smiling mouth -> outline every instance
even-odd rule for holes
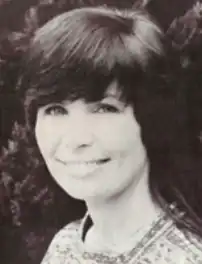
[[[65,165],[69,166],[78,165],[76,166],[81,165],[101,165],[106,163],[110,161],[111,160],[110,158],[98,159],[94,160],[96,159],[84,161],[80,160],[82,161],[78,160],[77,162],[77,160],[73,161],[64,161],[58,158],[56,158],[57,161],[63,163]]]
[[[79,178],[83,178],[91,175],[97,170],[103,168],[101,167],[112,160],[109,158],[83,161],[63,161],[57,158],[56,157],[56,161],[62,164],[66,167],[67,171],[65,172],[69,173],[69,175]]]

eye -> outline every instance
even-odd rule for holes
[[[96,113],[118,113],[120,112],[119,108],[111,104],[102,103],[98,105],[94,111]]]
[[[52,105],[47,107],[46,106],[45,113],[46,115],[50,115],[54,116],[65,115],[69,113],[67,111],[63,106],[59,105]]]

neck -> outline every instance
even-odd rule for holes
[[[157,210],[154,205],[152,201],[148,187],[148,166],[146,166],[138,182],[136,181],[132,184],[126,190],[119,194],[115,197],[108,199],[100,201],[90,201],[86,202],[88,210],[93,222],[93,227],[95,232],[105,238],[107,242],[122,241],[127,240],[133,234],[141,228],[146,225],[155,218],[157,214]]]

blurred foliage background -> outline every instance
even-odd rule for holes
[[[166,33],[168,29],[168,34],[173,41],[181,47],[183,43],[187,41],[187,36],[193,37],[193,29],[195,30],[201,22],[201,19],[196,20],[196,12],[190,11],[184,19],[183,15],[197,2],[194,0],[0,0],[0,144],[2,160],[6,154],[6,149],[11,150],[14,154],[12,159],[13,165],[17,160],[15,153],[19,147],[14,145],[10,139],[15,121],[21,121],[22,115],[20,105],[20,98],[17,98],[15,90],[19,69],[20,63],[23,53],[26,49],[30,39],[37,28],[41,26],[50,19],[56,15],[74,8],[86,6],[95,6],[104,4],[121,8],[132,8],[133,6],[146,5],[146,9],[150,12]],[[59,219],[63,212],[57,211],[57,204],[49,210],[56,210],[54,213],[56,217],[54,224],[46,226],[37,221],[37,210],[32,212],[33,221],[28,221],[18,225],[18,220],[14,219],[14,223],[8,219],[6,223],[1,221],[1,214],[0,217],[0,263],[5,264],[38,264],[53,236],[64,223],[66,219]],[[16,170],[14,165],[9,174],[5,173],[4,168],[0,168],[1,173],[0,178],[2,180],[0,186],[0,205],[3,192],[2,184],[7,185],[12,179],[12,171]],[[64,206],[68,205],[69,200],[64,197],[62,192],[58,198],[60,203],[64,203]],[[18,206],[13,199],[12,203],[17,218],[18,215]],[[42,200],[43,192],[38,194],[37,199]],[[16,184],[17,189],[28,185],[20,185]],[[27,175],[25,182],[29,183],[29,179],[30,175]],[[50,196],[46,200],[47,203],[53,198]],[[4,204],[2,209],[6,212],[6,204]],[[199,29],[195,35],[200,35]],[[83,206],[80,211],[83,213]],[[23,192],[21,188],[19,194]],[[18,132],[15,126],[15,132]],[[74,211],[73,207],[69,209]],[[44,214],[50,214],[45,211]],[[182,16],[183,18],[177,19]]]

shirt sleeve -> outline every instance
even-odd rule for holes
[[[61,237],[59,233],[57,234],[56,234],[48,248],[48,249],[41,263],[42,264],[58,264],[62,263],[63,253],[62,255],[61,248]]]

